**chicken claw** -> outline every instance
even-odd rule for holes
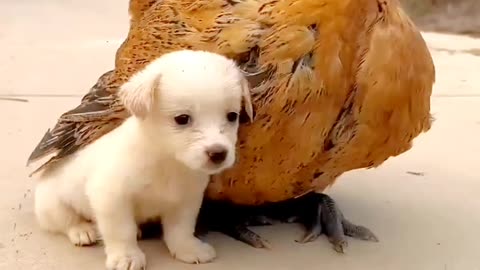
[[[303,243],[311,242],[315,240],[323,233],[326,235],[336,251],[340,253],[345,253],[348,246],[346,236],[367,241],[378,242],[378,238],[367,228],[359,225],[354,224],[345,218],[335,202],[331,197],[325,194],[317,193],[310,193],[291,203],[297,203],[298,205],[293,207],[299,209],[300,207],[306,210],[303,213],[299,212],[300,223],[304,225],[306,229],[306,233],[304,237],[296,242]]]
[[[271,247],[270,243],[251,230],[246,227],[248,226],[253,226],[272,225],[276,221],[265,215],[261,215],[264,211],[262,207],[252,206],[241,206],[232,204],[227,202],[204,199],[198,218],[196,232],[199,235],[208,233],[210,231],[216,231],[256,248],[263,248],[270,249]]]
[[[295,222],[304,225],[306,231],[304,236],[295,242],[302,243],[307,243],[316,240],[321,234],[325,234],[335,250],[340,253],[345,253],[348,246],[347,236],[358,239],[367,241],[378,242],[378,238],[367,228],[359,225],[354,224],[345,218],[334,200],[326,194],[312,192],[298,198],[287,200],[283,202],[274,203],[258,206],[238,206],[222,202],[207,201],[202,205],[202,209],[199,216],[199,226],[204,226],[204,231],[217,231],[256,248],[271,248],[270,243],[257,234],[247,228],[247,226],[256,226],[273,225],[278,221],[287,223],[291,223]]]
[[[251,246],[256,248],[260,248],[271,249],[271,246],[269,242],[257,234],[250,230],[244,225],[238,225],[236,226],[232,226],[224,228],[226,229],[221,230],[221,232],[237,240],[245,243]]]

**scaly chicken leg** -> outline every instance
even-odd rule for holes
[[[340,253],[344,253],[348,244],[345,236],[368,241],[378,242],[378,238],[367,228],[359,225],[354,224],[345,218],[333,199],[329,196],[325,194],[311,192],[299,198],[293,199],[278,203],[274,203],[261,206],[235,206],[225,202],[211,201],[205,201],[200,212],[198,225],[200,230],[207,231],[216,231],[221,232],[235,239],[257,248],[270,248],[269,242],[265,240],[257,234],[247,228],[247,226],[253,226],[272,225],[277,221],[290,223],[297,222],[305,226],[306,230],[305,236],[295,242],[304,243],[314,241],[323,233],[326,235],[336,251]]]
[[[378,242],[378,238],[366,227],[354,224],[346,219],[334,200],[328,195],[321,193],[310,193],[306,195],[299,201],[292,203],[297,203],[297,213],[301,213],[301,215],[297,216],[299,220],[306,228],[306,235],[301,239],[296,242],[305,243],[310,242],[318,238],[324,232],[337,252],[344,253],[348,243],[345,236],[348,236],[362,240]],[[302,212],[298,207],[306,207],[306,212]]]
[[[270,243],[246,227],[248,226],[269,225],[273,224],[273,221],[266,217],[266,213],[270,213],[269,206],[244,206],[236,205],[223,201],[216,201],[205,198],[198,217],[196,232],[199,235],[208,233],[210,231],[215,231],[220,232],[233,238],[256,248],[270,248]]]

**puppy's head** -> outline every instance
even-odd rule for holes
[[[166,153],[193,170],[199,170],[211,174],[217,173],[233,165],[235,160],[235,145],[237,140],[238,120],[243,100],[246,112],[252,118],[252,107],[248,83],[244,76],[232,60],[217,54],[201,51],[182,50],[166,54],[152,62],[144,69],[136,74],[122,86],[119,92],[120,98],[125,106],[139,121],[143,129],[151,140],[152,148],[159,147],[160,151]]]

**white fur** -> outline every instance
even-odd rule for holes
[[[124,270],[144,269],[146,263],[145,256],[137,244],[137,225],[151,218],[161,218],[164,231],[164,240],[171,254],[179,260],[190,263],[207,262],[216,257],[214,248],[193,236],[197,216],[210,175],[232,166],[235,160],[235,146],[237,139],[238,120],[230,123],[225,116],[229,112],[240,113],[242,97],[251,108],[249,93],[243,75],[231,60],[217,54],[199,51],[182,50],[163,55],[136,74],[120,88],[119,97],[133,115],[120,126],[69,157],[57,167],[44,172],[37,186],[35,195],[35,212],[40,226],[46,230],[66,234],[72,243],[79,245],[93,244],[97,239],[97,228],[104,242],[107,258],[106,263],[107,269]],[[224,147],[228,152],[225,161],[218,165],[211,163],[205,151],[214,145]],[[173,119],[180,114],[189,114],[192,118],[191,123],[181,127]]]

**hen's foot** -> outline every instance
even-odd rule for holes
[[[254,232],[247,228],[247,225],[233,225],[229,226],[225,226],[222,230],[219,231],[235,239],[256,248],[262,248],[271,249],[270,243]]]
[[[366,227],[354,224],[345,218],[335,202],[330,196],[319,193],[311,193],[300,198],[294,203],[298,204],[292,207],[298,209],[304,209],[304,211],[297,211],[297,215],[294,212],[293,216],[297,216],[299,222],[305,226],[306,232],[303,238],[296,241],[300,243],[307,243],[315,240],[323,233],[326,235],[336,251],[340,253],[345,253],[348,244],[346,236],[362,240],[378,242],[378,238]]]
[[[196,231],[197,236],[203,235],[211,231],[217,231],[253,247],[260,248],[270,248],[269,242],[265,240],[257,234],[249,229],[248,226],[272,225],[275,221],[265,215],[262,215],[262,210],[256,206],[241,206],[221,201],[214,201],[204,198],[204,201],[198,217]]]
[[[271,225],[279,221],[289,223],[299,223],[305,226],[306,232],[302,239],[296,241],[300,243],[306,243],[316,240],[321,234],[325,234],[333,245],[334,249],[338,252],[344,253],[348,244],[346,236],[358,239],[377,242],[377,238],[368,228],[354,224],[345,218],[333,199],[329,196],[324,194],[312,192],[296,199],[292,199],[282,202],[268,204],[260,206],[236,206],[222,202],[207,202],[202,206],[204,210],[200,212],[200,219],[199,224],[204,227],[204,231],[217,231],[225,234],[233,238],[256,248],[270,248],[270,244],[264,239],[257,234],[247,228],[247,226],[254,226]]]

